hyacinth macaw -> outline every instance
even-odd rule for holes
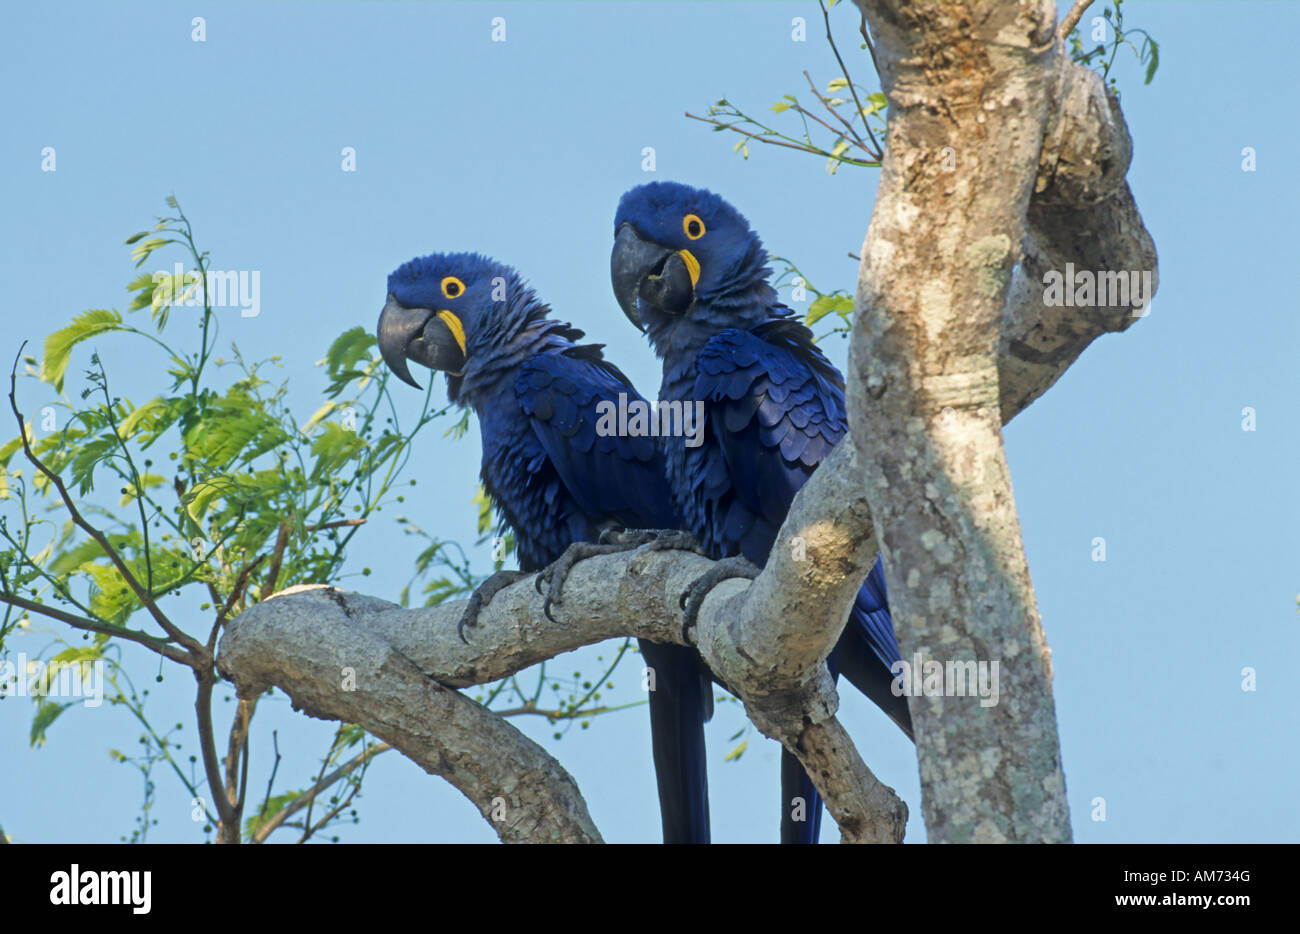
[[[474,253],[444,253],[413,259],[389,275],[387,298],[376,333],[383,360],[399,378],[418,387],[406,366],[408,359],[446,374],[449,401],[473,409],[481,426],[482,455],[481,479],[504,524],[514,531],[520,571],[493,576],[472,600],[474,610],[508,583],[557,561],[574,542],[595,542],[605,529],[679,529],[657,439],[597,433],[596,405],[603,400],[641,399],[625,375],[602,355],[602,345],[579,343],[583,332],[550,317],[551,310],[513,269]],[[640,640],[640,649],[655,678],[649,701],[653,748],[665,842],[710,842],[703,724],[712,713],[711,677],[694,649]]]
[[[814,344],[811,333],[777,297],[762,243],[741,213],[712,192],[672,182],[653,182],[627,191],[617,207],[611,269],[612,286],[623,312],[645,333],[664,366],[660,400],[703,401],[705,409],[704,443],[693,448],[674,436],[665,441],[668,476],[676,509],[712,558],[725,559],[695,592],[695,608],[707,587],[727,576],[751,576],[765,562],[796,492],[847,431],[843,377]],[[841,673],[912,737],[907,700],[892,693],[890,665],[900,658],[888,606],[883,569],[879,559],[861,588],[841,637],[827,660],[833,677]],[[820,797],[794,756],[782,750],[782,842],[817,842],[822,811]],[[806,820],[795,820],[791,805],[796,797],[807,803]]]

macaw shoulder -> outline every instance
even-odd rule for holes
[[[816,465],[843,436],[847,429],[842,377],[811,341],[811,336],[799,322],[782,319],[749,330],[731,329],[720,332],[699,353],[695,396],[707,402],[716,432],[721,427],[727,436],[746,435],[768,448],[779,448],[786,461]]]
[[[766,379],[771,385],[800,384],[810,379],[818,383],[819,391],[829,396],[843,396],[843,378],[813,342],[811,332],[796,320],[781,318],[747,329],[734,328],[721,331],[707,342],[698,354],[697,371],[708,382],[725,383],[725,396],[738,399],[746,390],[743,379],[731,378],[737,375]]]
[[[551,455],[560,456],[558,445],[565,445],[564,457],[572,457],[574,451],[600,454],[648,464],[656,461],[659,452],[654,438],[632,436],[609,429],[609,425],[617,426],[617,412],[633,402],[645,402],[620,370],[600,356],[597,347],[587,346],[565,353],[540,354],[522,363],[515,381],[515,393],[522,412],[532,420],[534,429]]]

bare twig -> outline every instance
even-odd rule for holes
[[[686,112],[686,117],[704,122],[739,133],[741,135],[765,144],[773,145],[815,155],[828,157],[831,155],[826,151],[814,146],[791,142],[757,134],[742,129],[734,123],[729,123],[710,117],[702,117]],[[833,158],[845,163],[865,167],[873,167],[875,163],[840,155]],[[800,113],[807,113],[801,107]]]
[[[278,730],[272,730],[274,759],[262,805],[259,811],[258,817],[259,825],[264,818],[269,804],[274,783],[282,757],[278,748]],[[259,842],[255,840],[250,838],[250,842]]]
[[[213,651],[221,629],[230,616],[232,610],[244,594],[251,574],[261,562],[265,559],[266,555],[258,555],[251,563],[245,566],[238,576],[229,596],[218,613],[208,639],[207,646],[209,652]],[[216,594],[214,587],[210,590],[215,600]]]
[[[322,792],[377,755],[392,748],[389,744],[380,742],[370,745],[350,760],[327,775],[320,778],[312,787],[296,798],[259,827],[249,840],[253,843],[261,843],[275,830],[292,816],[308,806]]]
[[[350,783],[351,787],[346,797],[337,805],[333,808],[313,826],[309,824],[305,825],[303,835],[298,842],[305,843],[318,831],[324,828],[336,817],[349,807],[362,787],[359,780]]]
[[[70,613],[7,592],[0,594],[0,601],[34,613],[58,620],[78,629],[118,637],[144,646],[174,661],[190,664],[190,655],[171,644],[167,640],[138,631],[101,623],[89,618]]]
[[[877,73],[878,79],[880,76],[880,70],[876,55],[874,44],[871,39],[868,29],[867,17],[865,8],[860,7],[860,22],[859,31],[862,36],[873,63],[873,67]]]
[[[275,590],[275,583],[279,575],[281,568],[290,530],[295,517],[291,514],[281,522],[273,550],[271,564],[259,595],[259,599],[266,600]]]
[[[1075,0],[1074,5],[1062,20],[1057,31],[1057,37],[1063,40],[1072,32],[1086,10],[1092,4],[1093,0]]]
[[[309,525],[304,528],[304,531],[309,532],[322,531],[336,528],[360,526],[366,524],[367,520],[358,518],[359,519],[344,519],[316,525]]]
[[[874,156],[876,155],[858,133],[850,121],[845,119],[835,107],[831,105],[828,99],[819,92],[807,69],[803,73],[813,94],[826,109],[831,114],[843,124],[855,142],[860,148]],[[801,113],[811,118],[831,132],[839,136],[843,136],[842,132],[838,131],[814,114],[808,111],[799,104],[793,106]]]
[[[871,139],[874,150],[873,155],[878,160],[883,159],[883,150],[875,137],[870,127],[870,122],[858,98],[855,87],[834,40],[829,20],[829,11],[822,0],[818,0],[826,28],[826,37],[835,56],[854,101],[858,115],[862,117],[866,131]],[[874,63],[874,49],[872,55]],[[863,28],[865,32],[865,19]]]
[[[342,737],[344,724],[340,724],[335,734],[330,747],[322,762],[317,778],[317,785],[323,780],[325,771],[333,757],[336,749]],[[312,809],[314,805],[314,795],[313,799],[307,802],[307,813],[305,817],[305,828],[309,829],[311,824]],[[304,837],[297,842],[304,842],[307,835],[305,830]]]

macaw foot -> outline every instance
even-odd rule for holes
[[[709,557],[694,535],[689,532],[678,530],[630,529],[607,529],[601,533],[599,540],[602,544],[619,544],[628,549],[643,547],[653,551],[666,550],[681,550],[690,551]]]
[[[597,543],[577,542],[570,545],[558,559],[538,574],[535,583],[536,590],[541,595],[543,583],[547,585],[543,610],[548,619],[555,621],[550,609],[562,603],[562,588],[574,565],[585,558],[628,551],[643,547],[653,550],[680,549],[705,554],[697,540],[687,532],[671,530],[627,529],[607,529],[602,532]]]
[[[688,632],[697,625],[699,611],[706,596],[716,585],[725,580],[741,578],[752,580],[758,576],[762,569],[742,557],[737,556],[720,559],[704,574],[694,580],[685,592],[681,595],[680,604],[684,610],[682,628],[683,641],[691,645]]]
[[[490,603],[494,596],[503,589],[528,576],[529,572],[505,570],[496,572],[485,580],[471,595],[457,628],[461,641],[467,643],[464,633],[465,627],[473,627],[477,625],[477,618],[483,607]]]

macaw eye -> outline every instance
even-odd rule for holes
[[[706,229],[702,220],[696,214],[687,214],[683,219],[683,229],[687,237],[692,241],[700,239],[705,234]]]
[[[465,285],[460,279],[454,276],[447,276],[441,282],[441,290],[445,297],[452,299],[459,297],[465,290]]]

